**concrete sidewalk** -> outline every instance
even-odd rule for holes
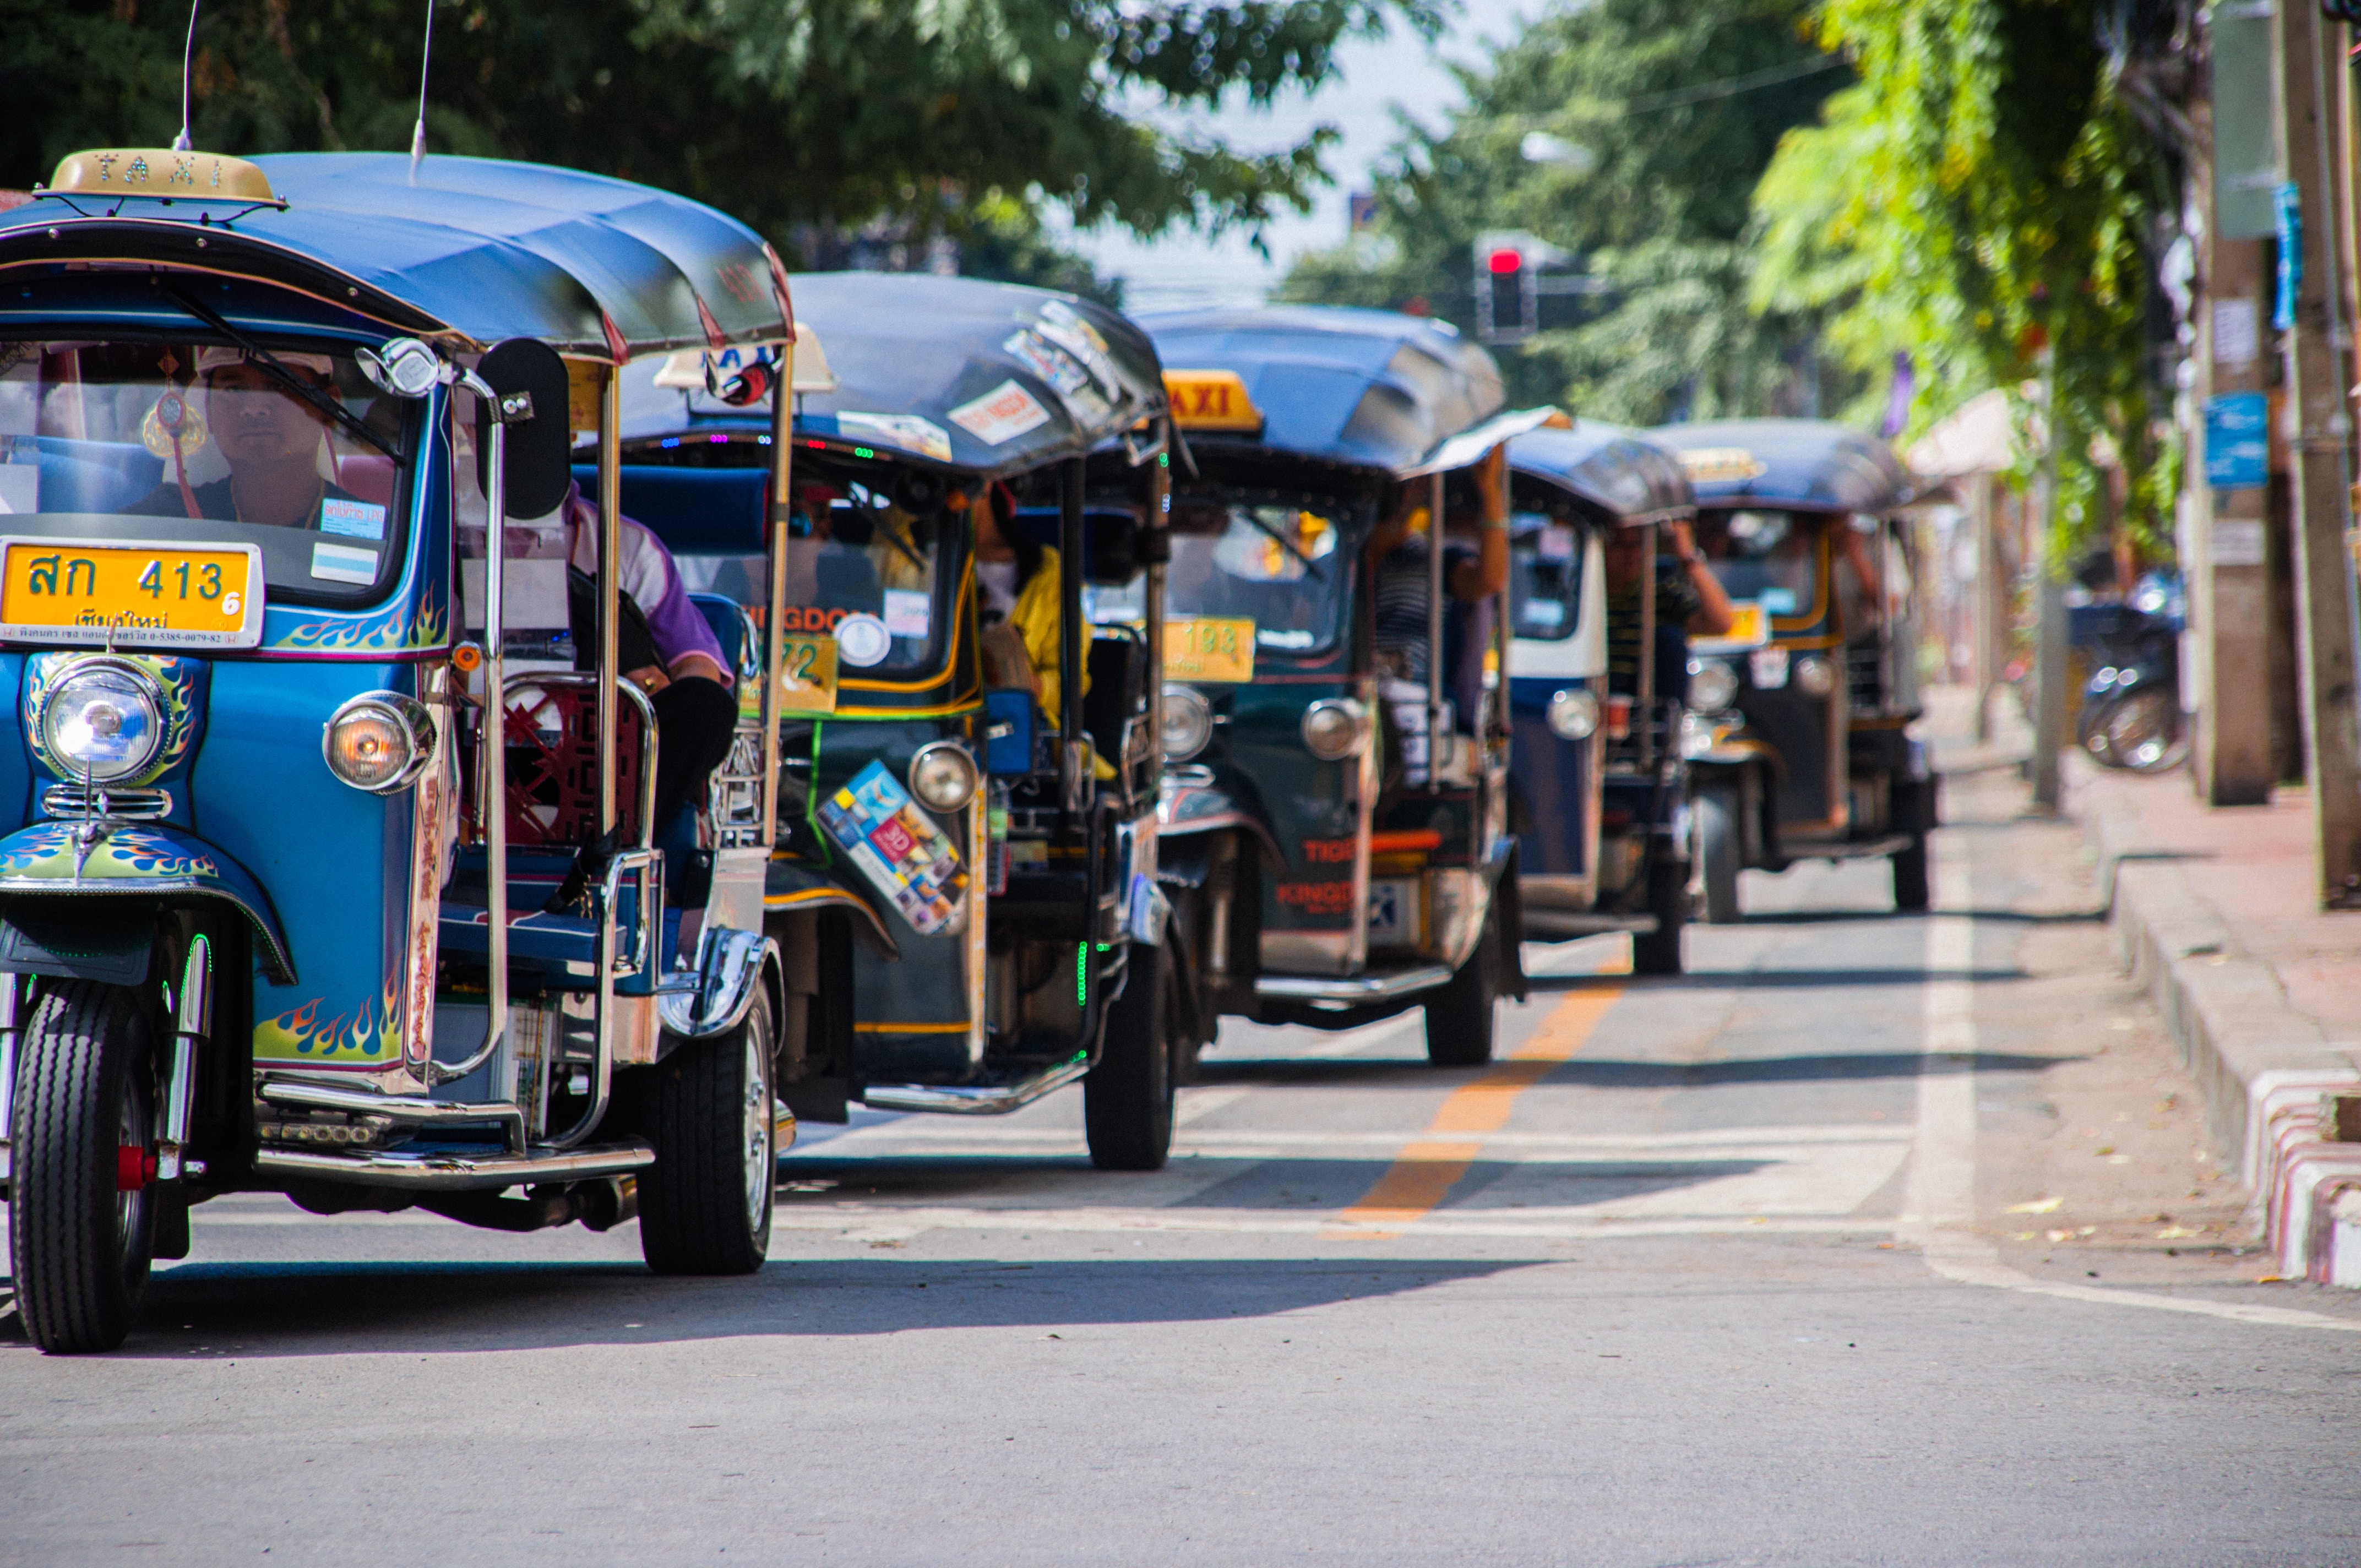
[[[2208,1105],[2208,1129],[2221,1157],[2235,1160],[2282,1275],[2361,1288],[2361,913],[2321,914],[2313,890],[2307,798],[2301,788],[2280,790],[2271,806],[2206,810],[2194,799],[2186,771],[2147,777],[2100,769],[2078,750],[2068,756],[2066,806],[2098,857],[2099,882],[2124,962],[2153,997]]]

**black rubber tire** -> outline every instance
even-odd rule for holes
[[[1682,932],[1688,919],[1690,902],[1688,887],[1690,870],[1686,862],[1661,854],[1650,870],[1648,910],[1656,916],[1657,926],[1654,932],[1637,934],[1632,938],[1633,971],[1641,975],[1677,975],[1683,972]]]
[[[776,1046],[770,989],[763,984],[741,1025],[720,1036],[683,1045],[655,1068],[647,1116],[656,1160],[638,1179],[640,1226],[643,1259],[658,1274],[718,1276],[753,1273],[764,1264],[771,1231],[776,1175],[772,1080]]]
[[[1920,912],[1930,907],[1931,894],[1927,838],[1922,832],[1915,836],[1909,847],[1891,855],[1894,899],[1896,910],[1902,912]]]
[[[1170,947],[1131,944],[1125,989],[1110,1006],[1101,1056],[1083,1080],[1086,1140],[1094,1167],[1104,1170],[1155,1171],[1166,1165],[1171,1143],[1176,1099],[1173,979]]]
[[[127,1337],[154,1254],[158,1191],[152,1184],[132,1193],[118,1192],[118,1150],[153,1146],[156,1060],[149,1025],[132,994],[122,988],[79,981],[49,984],[36,1005],[22,1038],[15,1099],[10,1210],[12,1266],[21,1319],[31,1342],[51,1354],[115,1350]]]
[[[1741,859],[1741,795],[1735,784],[1719,783],[1699,789],[1692,805],[1697,817],[1697,852],[1700,865],[1702,894],[1697,915],[1708,925],[1735,924],[1741,917],[1738,880]]]
[[[1428,1062],[1439,1067],[1476,1067],[1488,1064],[1493,1058],[1501,966],[1497,916],[1488,912],[1474,951],[1446,984],[1429,993],[1423,1006]]]

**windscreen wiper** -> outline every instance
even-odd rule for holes
[[[231,340],[283,390],[330,418],[344,430],[399,463],[404,458],[399,445],[368,427],[343,404],[294,375],[280,359],[233,325],[218,313],[176,287],[163,291],[188,312]]]
[[[1241,518],[1290,553],[1309,571],[1314,568],[1313,559],[1273,527],[1263,522],[1250,508],[1233,508],[1233,515]]]

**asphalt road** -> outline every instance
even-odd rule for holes
[[[1598,945],[1528,952],[1555,974],[1505,1014],[1504,1059],[1487,1070],[1429,1069],[1414,1019],[1341,1036],[1232,1026],[1186,1091],[1177,1158],[1156,1176],[1096,1174],[1082,1157],[1078,1090],[994,1123],[864,1114],[785,1158],[774,1262],[756,1277],[708,1284],[651,1279],[629,1232],[500,1237],[413,1215],[314,1219],[273,1198],[226,1200],[197,1212],[194,1257],[159,1271],[132,1343],[108,1358],[45,1359],[0,1322],[0,1562],[1033,1564],[2348,1564],[2361,1563],[2361,1299],[2261,1277],[2235,1184],[2199,1150],[2195,1098],[2111,957],[2071,828],[2017,819],[2015,786],[1992,774],[1950,788],[1933,917],[1895,918],[1879,864],[1747,877],[1744,924],[1693,932],[1682,981],[1602,977]]]

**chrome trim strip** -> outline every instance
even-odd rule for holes
[[[907,1085],[869,1086],[860,1094],[863,1104],[878,1109],[962,1114],[1000,1114],[1013,1112],[1083,1076],[1092,1065],[1087,1059],[1075,1059],[1053,1067],[1012,1085],[986,1087]]]
[[[654,1149],[644,1141],[633,1139],[570,1151],[530,1150],[523,1153],[478,1157],[454,1154],[406,1155],[401,1151],[361,1157],[267,1148],[257,1153],[255,1166],[258,1175],[324,1180],[410,1190],[495,1190],[517,1184],[577,1180],[637,1172],[654,1164]]]
[[[499,1123],[503,1126],[509,1150],[513,1154],[526,1148],[525,1122],[523,1109],[511,1102],[471,1102],[417,1096],[385,1094],[302,1080],[267,1080],[258,1088],[259,1098],[277,1106],[335,1111],[352,1114],[380,1115],[410,1127]]]
[[[1423,965],[1402,970],[1341,979],[1274,975],[1257,976],[1255,984],[1256,995],[1279,1000],[1356,1003],[1379,1002],[1446,984],[1452,979],[1453,970],[1440,965]]]

